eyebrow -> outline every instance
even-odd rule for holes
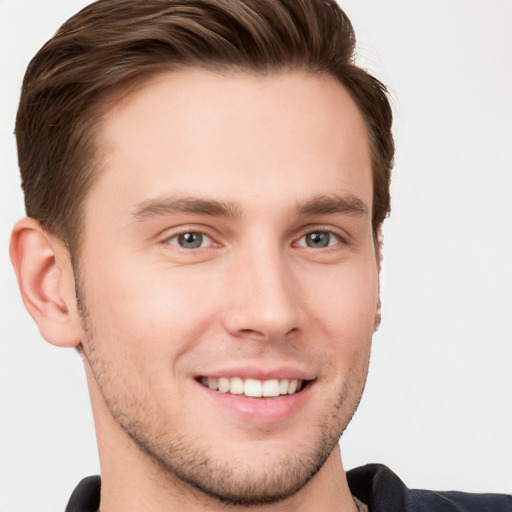
[[[222,217],[231,219],[240,217],[242,212],[239,206],[231,202],[197,197],[179,196],[170,196],[146,200],[136,206],[132,215],[136,221],[142,221],[150,218],[181,213]],[[296,208],[297,214],[301,217],[317,215],[342,214],[367,216],[369,211],[366,206],[357,196],[347,195],[317,196],[304,203],[299,203]]]
[[[368,215],[368,209],[364,202],[356,196],[351,194],[347,195],[318,196],[302,204],[298,205],[297,209],[299,216],[325,215],[334,214],[344,214],[366,216]]]
[[[149,218],[179,213],[204,215],[231,218],[239,217],[241,214],[240,208],[234,203],[194,197],[181,197],[171,196],[147,200],[141,203],[137,206],[132,214],[135,220],[141,221]]]

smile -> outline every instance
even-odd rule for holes
[[[291,395],[300,391],[309,382],[298,379],[279,379],[261,380],[249,378],[243,379],[239,377],[200,377],[199,382],[204,386],[221,393],[228,393],[238,395],[244,395],[248,397],[276,397],[284,395]]]

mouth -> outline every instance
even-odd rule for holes
[[[299,393],[312,381],[300,379],[278,379],[260,380],[251,378],[231,377],[207,377],[203,376],[196,379],[202,385],[214,391],[227,394],[240,395],[250,398],[275,398],[280,396],[293,395]]]

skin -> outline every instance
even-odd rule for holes
[[[157,76],[122,98],[106,116],[99,134],[104,162],[99,177],[84,202],[84,243],[74,270],[66,249],[31,219],[22,219],[13,232],[11,252],[25,303],[46,339],[59,346],[80,346],[87,375],[97,433],[102,475],[101,510],[223,510],[232,509],[304,511],[356,509],[346,482],[337,441],[355,411],[364,387],[378,304],[378,267],[371,222],[372,194],[371,159],[365,124],[349,94],[334,79],[295,72],[259,76],[190,70]],[[218,400],[218,394],[197,382],[201,376],[233,375],[278,377],[288,372],[310,381],[295,402],[281,398],[245,398]],[[198,247],[183,246],[183,233],[197,233]],[[320,238],[327,244],[311,244]]]

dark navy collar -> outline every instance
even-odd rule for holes
[[[370,512],[512,512],[512,495],[484,494],[475,494],[450,491],[446,492],[438,492],[423,490],[409,490],[398,476],[385,466],[380,464],[369,464],[352,470],[347,473],[347,479],[352,494],[368,506]],[[65,512],[97,512],[100,504],[100,497],[101,481],[100,476],[92,476],[83,479],[78,485],[71,496]]]

